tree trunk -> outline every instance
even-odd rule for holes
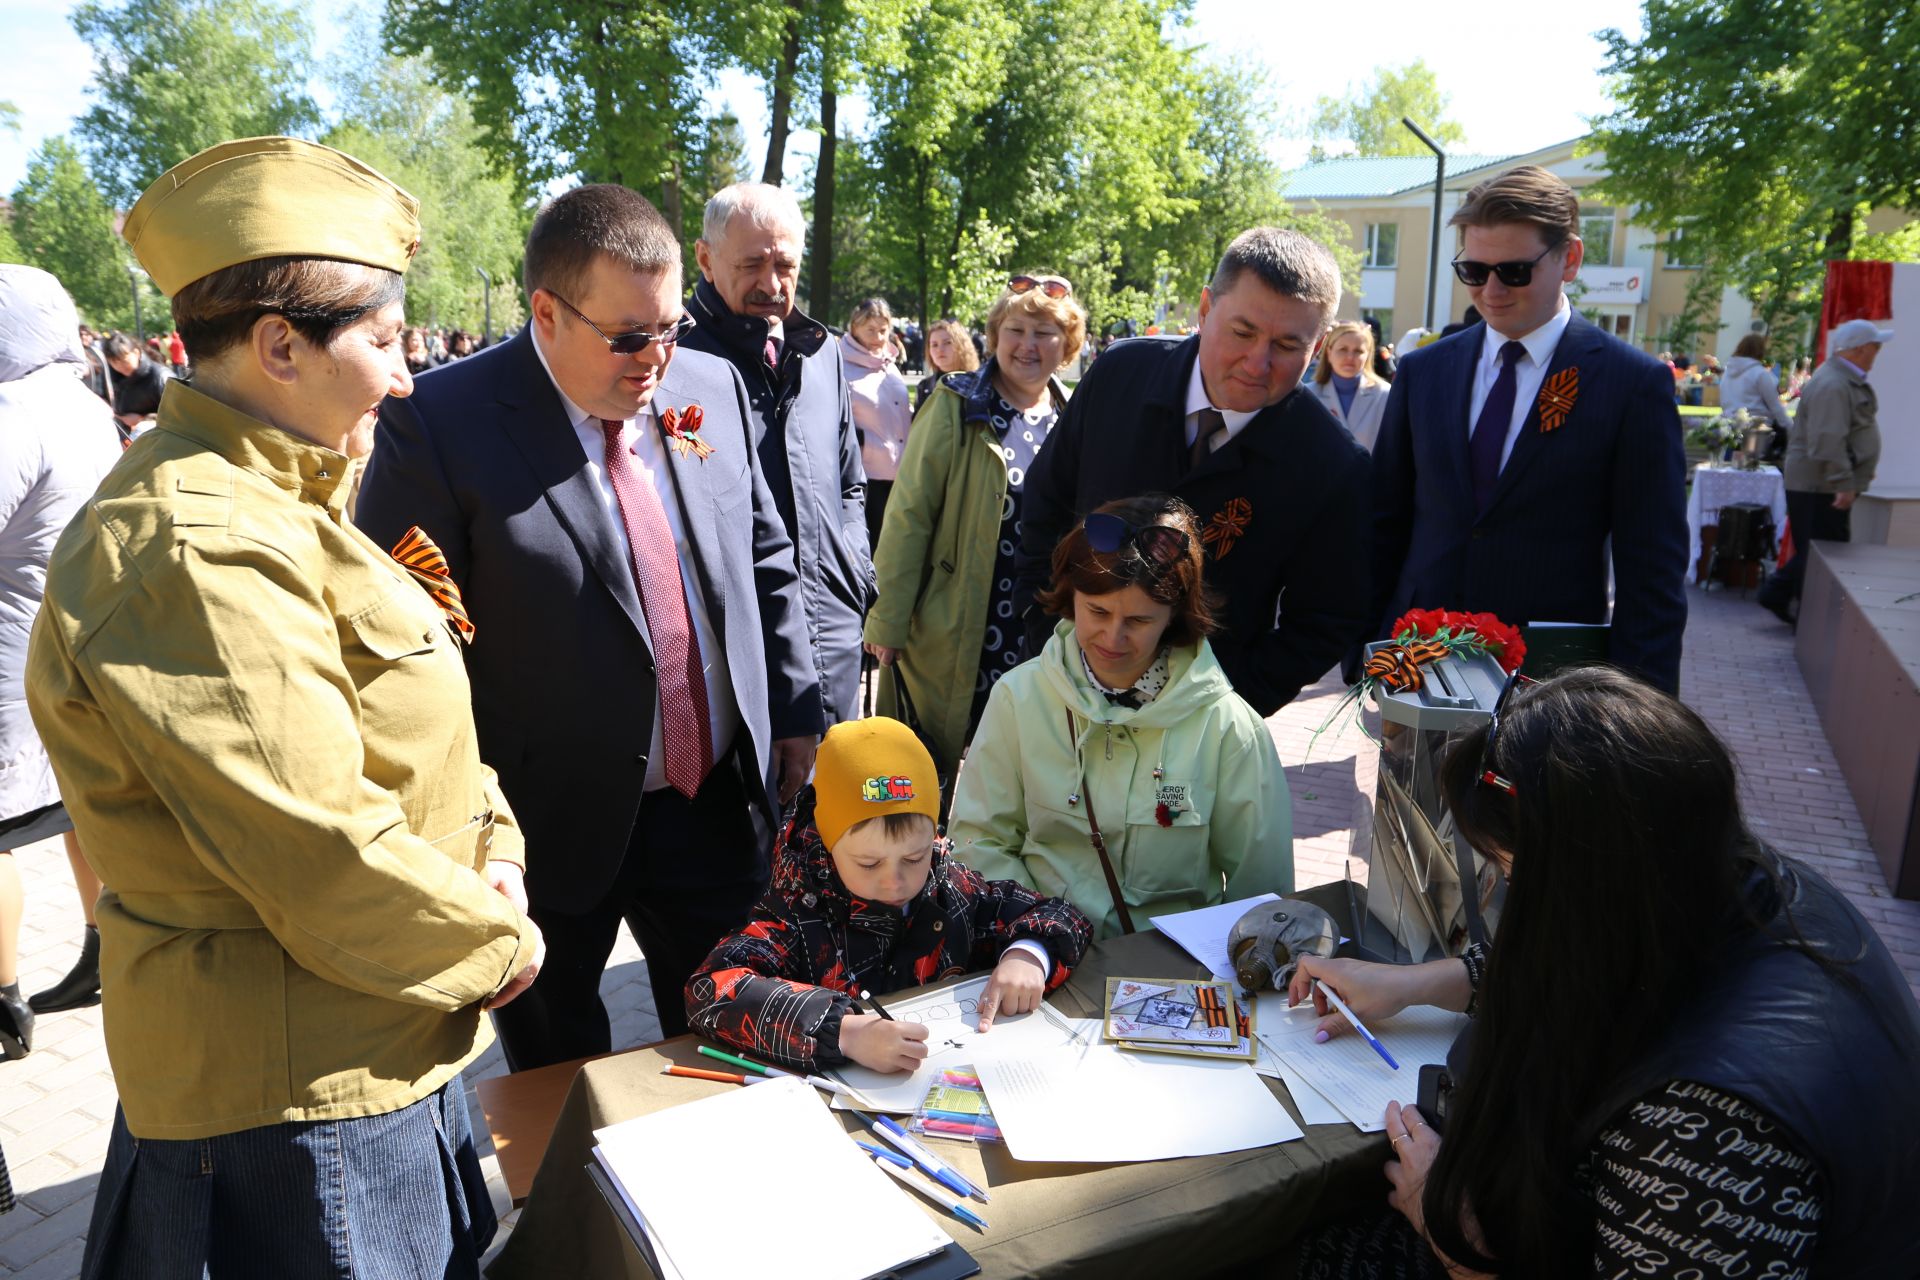
[[[1825,244],[1825,255],[1828,260],[1846,260],[1850,255],[1854,233],[1855,211],[1852,205],[1834,211]]]
[[[781,59],[774,78],[770,114],[768,149],[761,182],[777,186],[782,184],[785,154],[790,128],[789,123],[800,48],[800,30],[803,0],[789,0]]]
[[[618,102],[605,72],[604,56],[608,41],[606,23],[596,23],[592,39],[601,55],[592,69],[595,118],[606,125],[600,148],[599,173],[588,172],[581,175],[589,181],[625,185],[624,174],[608,142],[610,137],[618,135]]]
[[[916,177],[916,207],[922,215],[915,220],[916,233],[919,321],[924,332],[934,318],[930,312],[930,277],[926,228],[927,192],[929,177],[929,161],[923,153],[918,159]]]
[[[837,94],[832,89],[830,80],[823,79],[819,100],[820,128],[820,148],[815,174],[813,205],[813,256],[809,308],[817,319],[833,314],[833,239],[835,182]]]

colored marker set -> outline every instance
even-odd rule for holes
[[[908,1127],[917,1134],[968,1142],[1004,1142],[1001,1131],[992,1114],[979,1078],[969,1066],[941,1070],[937,1073],[923,1101],[910,1120]]]

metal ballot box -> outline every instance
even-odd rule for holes
[[[1361,955],[1409,964],[1462,953],[1470,943],[1471,923],[1478,916],[1488,937],[1494,931],[1505,885],[1497,867],[1457,838],[1440,789],[1439,769],[1453,743],[1488,722],[1507,677],[1495,657],[1476,657],[1447,656],[1423,667],[1423,686],[1398,693],[1379,688],[1376,695],[1381,714],[1380,759],[1373,811],[1365,917],[1358,940]],[[1367,657],[1388,643],[1368,644]]]

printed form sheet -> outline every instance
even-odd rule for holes
[[[1466,1019],[1465,1015],[1424,1006],[1407,1009],[1393,1018],[1367,1024],[1399,1064],[1399,1070],[1391,1069],[1363,1038],[1350,1030],[1319,1045],[1297,1034],[1273,1045],[1283,1066],[1292,1070],[1365,1133],[1383,1131],[1386,1105],[1394,1100],[1408,1105],[1417,1102],[1419,1070],[1424,1065],[1444,1063],[1448,1051]],[[1263,1015],[1258,1031],[1264,1036],[1269,1030]],[[1310,1032],[1313,1020],[1305,1022]]]

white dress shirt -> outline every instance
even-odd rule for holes
[[[721,762],[741,724],[724,649],[707,610],[697,568],[686,555],[689,544],[663,434],[656,424],[652,405],[647,404],[629,422],[635,426],[631,455],[642,479],[655,488],[679,554],[683,587],[703,660],[714,761]],[[532,330],[533,346],[554,386],[585,455],[588,473],[610,522],[628,553],[628,570],[632,575],[632,548],[618,498],[604,464],[607,439],[599,417],[579,408],[553,378],[536,329]],[[668,787],[659,695],[657,682],[653,708],[653,727],[643,788],[649,792]]]
[[[1199,414],[1206,409],[1214,407],[1205,389],[1199,360],[1196,356],[1187,391],[1184,427],[1184,442],[1190,450],[1199,430]],[[1216,429],[1208,451],[1217,451],[1240,433],[1259,410],[1244,412],[1217,408],[1225,423],[1224,428]]]
[[[1554,352],[1571,321],[1570,307],[1563,295],[1557,313],[1543,325],[1518,339],[1527,351],[1515,364],[1516,392],[1512,419],[1508,426],[1500,457],[1503,468],[1534,405]],[[1483,346],[1475,373],[1467,430],[1470,438],[1501,368],[1500,352],[1509,339],[1488,327],[1484,330]]]

